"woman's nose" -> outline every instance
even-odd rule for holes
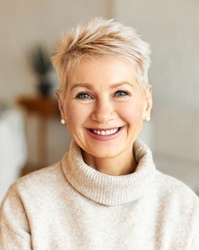
[[[113,119],[114,112],[113,103],[109,100],[99,100],[101,101],[97,101],[91,116],[92,119],[100,123],[105,123]]]

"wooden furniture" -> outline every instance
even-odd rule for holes
[[[21,175],[23,175],[46,166],[47,166],[48,162],[48,138],[47,131],[48,131],[47,127],[48,119],[51,118],[59,118],[59,111],[57,102],[55,98],[34,96],[22,96],[17,99],[17,104],[24,110],[26,115],[26,120],[27,132],[28,134],[28,121],[31,115],[32,116],[36,116],[38,120],[37,135],[37,146],[38,164],[35,166],[28,162],[27,163],[23,168],[21,172]]]

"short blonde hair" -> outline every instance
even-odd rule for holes
[[[58,43],[56,53],[51,59],[54,66],[57,72],[60,84],[59,89],[60,93],[65,96],[67,89],[67,76],[69,71],[84,58],[108,55],[117,56],[122,59],[124,59],[134,64],[138,81],[143,91],[148,85],[148,71],[150,64],[150,50],[149,45],[141,39],[132,28],[124,25],[111,19],[112,20],[106,20],[102,18],[95,18],[84,24],[80,24],[75,28],[73,28],[63,35],[62,40]]]

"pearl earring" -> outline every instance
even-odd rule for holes
[[[60,122],[62,122],[60,123],[64,125],[65,124],[65,120],[63,119],[62,118]]]
[[[146,116],[145,118],[145,122],[146,120],[147,122],[151,120],[151,117],[150,116]]]

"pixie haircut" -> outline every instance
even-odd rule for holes
[[[148,71],[150,64],[150,50],[149,45],[141,39],[132,28],[124,25],[111,19],[112,20],[106,20],[102,18],[95,18],[84,24],[80,24],[75,28],[70,29],[67,33],[63,34],[61,41],[58,43],[55,55],[51,58],[53,65],[57,72],[60,84],[59,89],[61,95],[65,96],[67,89],[67,85],[68,81],[67,76],[70,70],[72,70],[82,59],[89,58],[93,58],[101,56],[109,55],[118,57],[118,59],[124,59],[132,63],[135,68],[137,80],[142,90],[145,90],[148,85]]]

